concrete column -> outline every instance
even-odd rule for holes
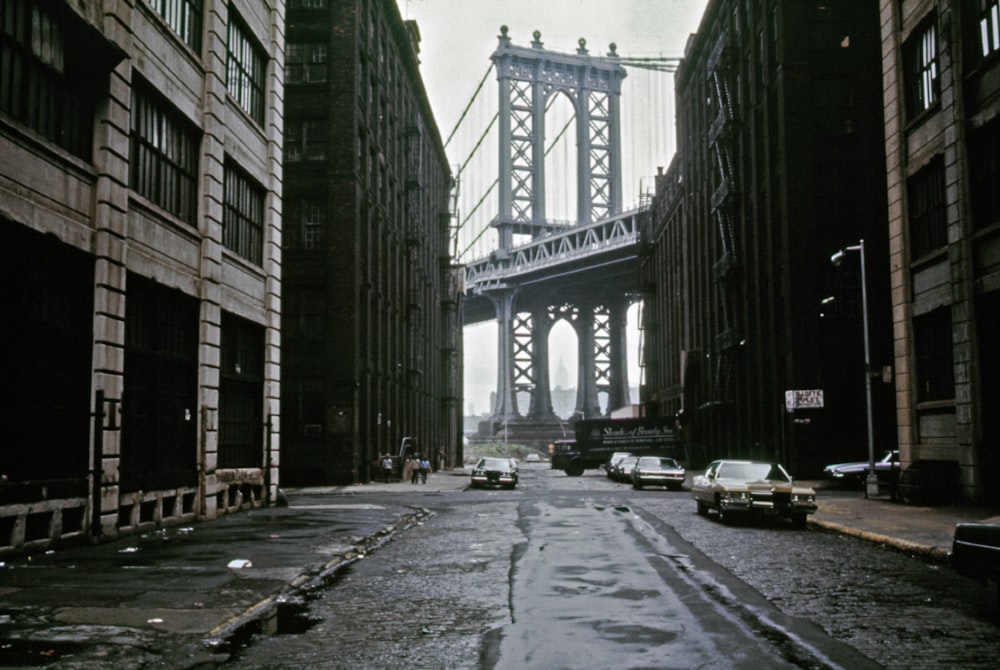
[[[536,303],[532,308],[532,368],[534,372],[534,383],[528,415],[532,418],[543,418],[553,415],[550,387],[548,341],[551,326],[548,317],[546,303]]]
[[[594,333],[594,305],[581,305],[580,310],[580,318],[578,328],[578,372],[576,414],[585,419],[601,417],[596,380],[595,340]]]
[[[608,411],[622,407],[630,404],[628,376],[627,341],[627,313],[629,305],[629,300],[623,297],[611,302],[610,334],[611,338],[610,345],[611,354],[610,367],[610,384],[608,402]]]
[[[495,421],[500,421],[518,416],[517,402],[514,383],[514,316],[513,307],[516,290],[508,290],[491,296],[495,306],[498,329],[498,350],[497,387],[495,405],[492,413]]]

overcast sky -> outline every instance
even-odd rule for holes
[[[606,55],[610,43],[615,42],[619,55],[681,57],[689,35],[696,30],[708,0],[397,0],[403,18],[416,20],[421,34],[420,56],[422,77],[443,140],[449,136],[488,68],[502,24],[509,27],[509,37],[515,45],[530,46],[533,31],[540,30],[545,49],[573,53],[580,38],[584,38],[591,55]],[[668,109],[659,103],[661,118],[650,121],[648,135],[638,142],[623,136],[623,154],[635,153],[623,156],[625,206],[632,206],[640,177],[655,174],[657,166],[668,166],[673,152],[672,82],[667,81],[666,87],[656,95],[670,97]],[[496,323],[465,329],[465,411],[471,407],[479,414],[489,411],[489,396],[496,386]],[[569,327],[562,323],[549,349],[554,366],[561,361],[575,386],[576,365],[575,346]],[[630,385],[638,385],[636,314],[632,309],[629,326]],[[455,166],[468,157],[469,147],[455,142],[448,147],[449,161]],[[643,73],[631,71],[625,83],[633,86],[651,79],[642,79]],[[639,94],[623,89],[623,113]],[[653,135],[669,135],[666,141],[649,142]],[[496,78],[491,74],[485,85],[496,88]],[[668,127],[653,131],[656,124],[664,124]],[[467,187],[471,181],[468,174],[463,179]],[[490,208],[490,217],[496,210],[495,202]],[[473,118],[462,125],[476,125]]]

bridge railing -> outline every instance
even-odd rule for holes
[[[465,287],[467,293],[478,293],[504,284],[520,275],[546,267],[553,267],[589,256],[594,256],[629,245],[638,245],[641,218],[646,210],[642,208],[621,213],[592,223],[567,228],[508,250],[496,250],[487,257],[467,263]]]

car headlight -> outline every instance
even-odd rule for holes
[[[796,503],[800,502],[805,503],[814,503],[816,498],[814,494],[794,494],[792,497],[792,501]]]
[[[722,494],[722,498],[730,502],[746,502],[749,498],[749,493],[745,491],[727,491]]]

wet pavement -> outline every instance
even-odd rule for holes
[[[393,493],[415,493],[414,484],[390,483],[286,491],[289,506],[246,511],[216,520],[127,537],[108,544],[53,549],[43,553],[7,557],[0,562],[0,666],[113,667],[120,658],[141,659],[152,667],[186,668],[216,661],[242,632],[273,628],[283,607],[294,605],[297,595],[325,582],[340,569],[363,558],[402,529],[421,523],[428,510],[392,501]],[[811,482],[819,487],[819,510],[809,522],[831,531],[850,534],[944,563],[948,561],[955,524],[968,521],[1000,521],[999,509],[956,505],[921,507],[891,501],[888,497],[865,498],[861,491],[828,490],[819,482]],[[458,491],[468,484],[466,472],[432,473],[420,493]]]

